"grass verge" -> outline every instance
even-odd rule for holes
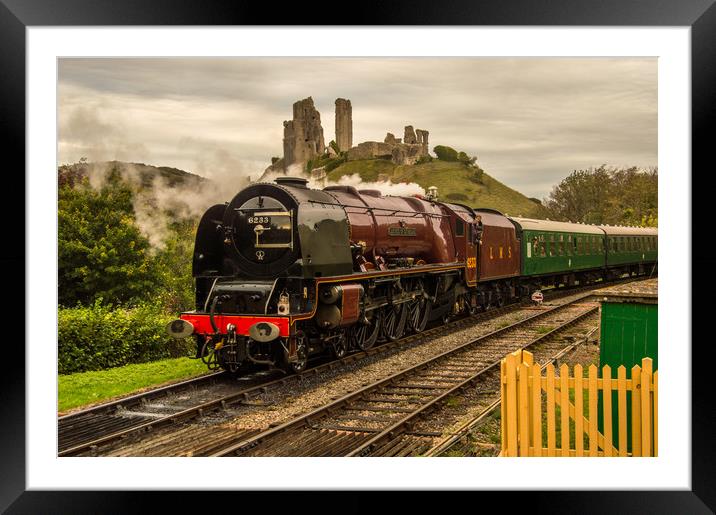
[[[58,411],[61,413],[76,407],[97,403],[138,391],[146,388],[190,378],[209,372],[202,361],[183,357],[166,359],[140,364],[132,364],[100,371],[91,371],[65,375],[59,375],[58,380]]]

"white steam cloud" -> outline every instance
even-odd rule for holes
[[[147,238],[154,249],[163,249],[170,234],[170,224],[180,219],[192,219],[198,221],[208,208],[215,204],[227,202],[237,193],[249,185],[248,175],[239,170],[224,169],[215,174],[209,179],[201,180],[188,177],[184,181],[171,184],[167,178],[157,174],[147,185],[147,169],[142,170],[142,165],[121,162],[119,169],[123,179],[134,189],[133,201],[136,223],[142,234]],[[289,167],[287,173],[272,172],[262,176],[261,182],[271,182],[278,177],[290,176],[308,178],[308,187],[318,189],[332,185],[341,185],[352,186],[359,190],[366,189],[379,190],[383,195],[404,196],[425,195],[425,190],[417,183],[394,183],[390,181],[363,181],[359,174],[344,176],[337,181],[328,181],[307,177],[302,166],[296,164]],[[98,190],[104,186],[113,163],[88,164],[87,173],[91,187]]]
[[[384,195],[403,196],[426,195],[425,190],[419,184],[410,182],[394,183],[390,181],[379,181],[371,182],[362,180],[359,174],[351,174],[353,175],[343,176],[336,182],[327,182],[322,186],[315,187],[323,187],[331,185],[341,185],[352,186],[359,190],[364,189],[371,189],[378,190]],[[318,181],[309,181],[310,184]]]

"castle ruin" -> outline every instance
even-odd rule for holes
[[[307,98],[293,103],[293,120],[284,122],[284,134],[283,145],[284,151],[283,168],[287,169],[290,165],[298,163],[305,163],[309,160],[323,154],[325,150],[324,136],[319,113],[316,109],[312,97]]]
[[[420,129],[414,129],[412,125],[405,126],[402,140],[388,132],[383,142],[373,141],[365,141],[353,147],[352,114],[351,100],[339,98],[335,102],[335,140],[339,153],[345,153],[345,158],[349,161],[367,159],[388,159],[399,165],[413,165],[423,156],[429,155],[428,136],[430,132]],[[266,169],[265,174],[272,172],[286,172],[292,164],[303,166],[308,162],[327,153],[331,158],[336,156],[335,148],[326,147],[319,113],[315,106],[312,97],[293,103],[293,120],[284,121],[283,156]]]
[[[338,147],[341,152],[349,150],[353,146],[352,141],[352,108],[350,100],[339,98],[335,102],[335,141]]]

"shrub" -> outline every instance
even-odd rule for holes
[[[454,149],[448,146],[438,145],[433,150],[439,160],[453,162],[458,161],[458,152]]]
[[[58,372],[62,374],[110,368],[128,364],[145,362],[170,357],[189,356],[193,350],[193,343],[190,339],[176,340],[168,336],[165,327],[174,317],[153,306],[145,305],[130,309],[122,308],[114,309],[97,301],[91,307],[60,308],[58,312]]]
[[[347,154],[342,155],[331,159],[324,165],[327,173],[335,169],[339,166],[347,161]]]
[[[421,164],[428,163],[432,162],[433,159],[432,156],[428,155],[423,155],[425,156],[420,156],[416,162],[417,165]]]
[[[462,163],[467,166],[475,166],[475,165],[477,158],[476,156],[471,157],[464,152],[459,152],[458,156],[458,160]]]
[[[135,222],[132,190],[122,179],[119,170],[115,168],[109,172],[106,182],[100,190],[91,189],[86,181],[74,188],[67,186],[58,189],[58,257],[59,305],[72,306],[79,302],[88,306],[101,297],[124,303],[150,298],[157,282],[157,270],[151,257],[149,241],[140,231]]]
[[[478,167],[470,168],[471,173],[468,174],[467,179],[472,182],[478,184],[484,185],[483,179],[484,173],[482,169]]]

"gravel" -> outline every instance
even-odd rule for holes
[[[376,382],[437,355],[455,348],[473,339],[529,317],[548,308],[566,303],[583,294],[566,297],[544,304],[540,307],[527,307],[471,327],[460,329],[412,348],[399,350],[392,355],[371,357],[337,370],[322,373],[296,384],[268,392],[259,398],[261,402],[271,405],[271,409],[244,410],[228,423],[231,427],[245,429],[279,424],[289,419],[327,404],[366,385]]]

